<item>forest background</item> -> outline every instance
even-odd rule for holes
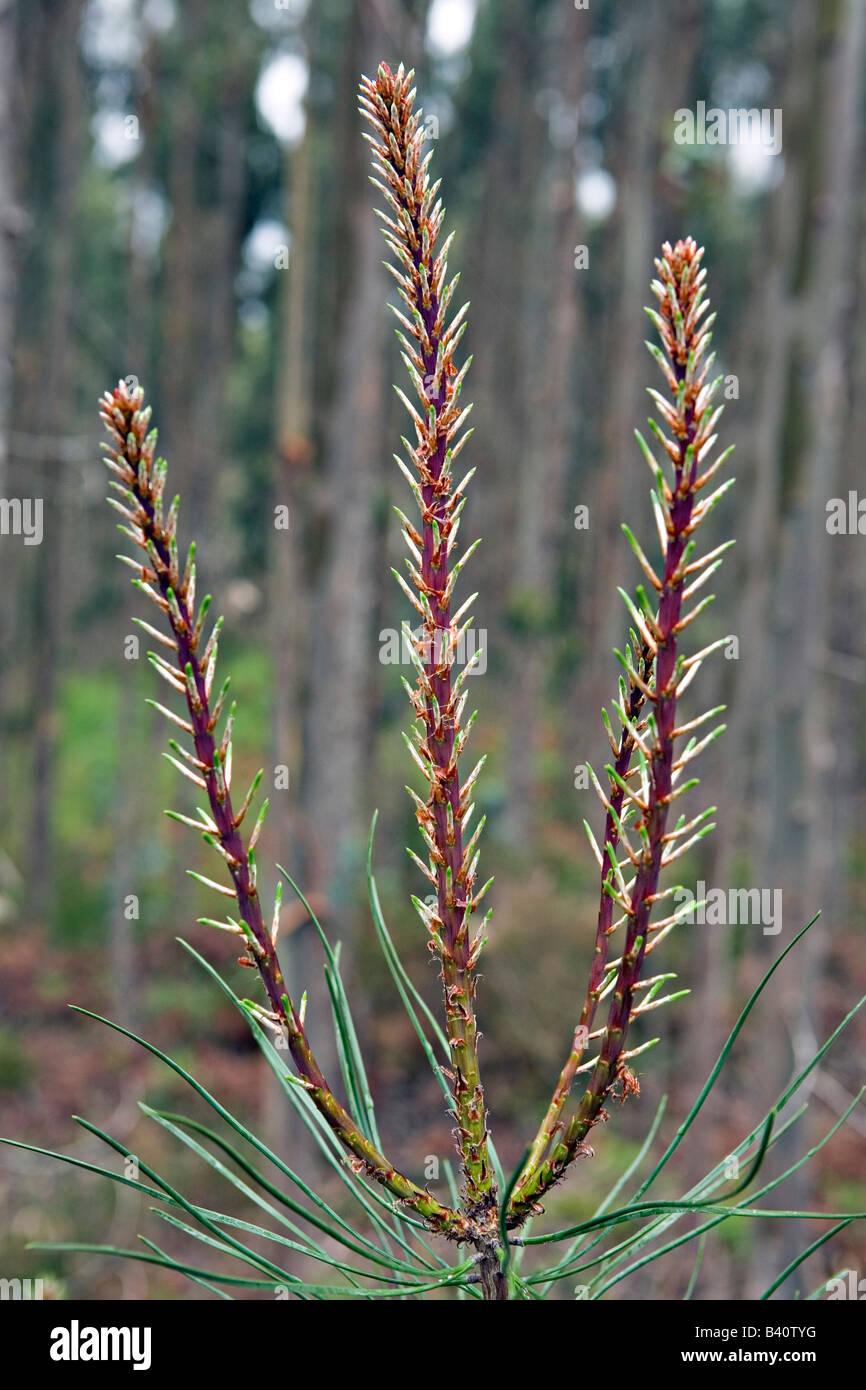
[[[693,644],[735,637],[703,681],[703,703],[728,704],[728,730],[703,761],[703,804],[718,805],[717,830],[684,861],[683,883],[782,894],[779,919],[684,925],[665,950],[691,995],[665,1014],[641,1086],[549,1206],[564,1220],[587,1215],[643,1137],[662,1092],[670,1096],[665,1133],[686,1113],[744,999],[770,961],[820,906],[823,918],[787,961],[680,1156],[684,1183],[728,1152],[850,1005],[864,976],[866,689],[866,243],[865,0],[399,0],[0,0],[0,498],[42,499],[42,536],[0,535],[0,1109],[3,1133],[102,1162],[105,1154],[67,1118],[82,1112],[133,1148],[145,1141],[137,1099],[176,1108],[180,1084],[127,1043],[68,1010],[69,1001],[109,1014],[177,1056],[226,1102],[312,1170],[243,1024],[174,942],[182,934],[232,973],[234,952],[195,920],[212,907],[185,867],[211,872],[205,856],[161,814],[179,795],[147,696],[160,697],[130,616],[142,608],[113,557],[118,547],[98,454],[97,396],[120,377],[136,376],[151,399],[187,539],[197,537],[200,583],[227,618],[221,658],[238,698],[237,777],[264,767],[271,808],[259,859],[270,892],[279,860],[298,878],[344,952],[385,1134],[406,1171],[427,1177],[451,1152],[450,1126],[373,940],[362,869],[370,815],[378,807],[376,868],[388,923],[413,978],[436,1009],[439,989],[408,894],[420,891],[403,846],[414,843],[397,638],[407,607],[388,570],[401,551],[393,504],[406,507],[406,486],[391,458],[405,424],[391,385],[403,372],[385,303],[392,296],[356,108],[356,81],[382,58],[414,66],[470,314],[473,485],[463,532],[485,538],[472,563],[484,660],[471,682],[478,752],[490,752],[480,790],[495,911],[480,992],[482,1059],[494,1136],[509,1167],[536,1123],[566,1049],[592,951],[597,873],[580,824],[600,811],[584,769],[606,762],[600,706],[611,701],[626,623],[615,586],[636,580],[621,521],[650,543],[649,477],[632,435],[645,422],[655,370],[643,345],[653,257],[663,239],[693,234],[705,248],[726,406],[721,426],[738,484],[713,517],[715,543],[738,536]],[[26,1252],[28,1240],[133,1240],[147,1218],[136,1195],[14,1150],[0,1153],[0,1271],[48,1278],[57,1297],[201,1297],[174,1276],[105,1259]],[[776,1223],[729,1223],[705,1260],[693,1297],[753,1297],[808,1240]],[[866,1113],[862,1109],[783,1193],[789,1206],[862,1209]],[[798,1153],[842,1112],[863,1081],[864,1024],[858,1023],[814,1075],[810,1110],[795,1130]],[[293,908],[285,921],[285,960],[296,994],[307,986],[313,1047],[329,1055],[320,952],[309,923]],[[689,1251],[619,1285],[612,1297],[682,1298],[692,1269]],[[857,1225],[809,1260],[786,1293],[865,1260]],[[775,136],[700,141],[701,114],[763,110]],[[161,1137],[147,1136],[147,1157],[161,1167]],[[784,1140],[771,1160],[777,1172],[793,1152]]]

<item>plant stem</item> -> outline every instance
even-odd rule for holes
[[[151,410],[144,410],[142,388],[130,392],[123,381],[100,401],[101,415],[114,445],[106,460],[118,478],[125,505],[115,502],[127,524],[120,528],[147,554],[138,582],[169,620],[173,640],[162,639],[175,653],[174,670],[155,655],[153,662],[174,688],[184,692],[189,718],[182,726],[192,737],[195,753],[187,775],[207,793],[212,831],[204,833],[226,861],[243,925],[228,922],[245,941],[247,954],[239,963],[257,967],[272,1009],[264,1020],[286,1036],[292,1058],[313,1102],[353,1157],[353,1163],[446,1235],[462,1240],[470,1232],[463,1215],[441,1204],[398,1171],[366,1137],[333,1094],[312,1053],[301,1020],[287,992],[277,956],[274,931],[266,929],[256,882],[254,854],[245,844],[240,829],[249,802],[236,815],[231,802],[231,750],[229,729],[218,748],[215,736],[226,688],[212,709],[210,699],[216,656],[216,632],[200,655],[201,621],[194,614],[195,575],[192,550],[183,579],[178,568],[176,536],[177,498],[164,522],[161,509],[166,464],[154,458],[156,431],[146,434]]]
[[[614,899],[606,887],[612,872],[609,858],[603,858],[600,869],[601,877],[595,944],[586,996],[574,1034],[571,1050],[562,1070],[550,1103],[532,1145],[525,1169],[514,1190],[517,1199],[534,1176],[556,1133],[558,1122],[586,1048],[593,1025],[601,990],[607,971],[609,937],[612,931]],[[617,778],[611,777],[603,844],[615,854],[618,850],[626,780],[630,770],[636,740],[625,724],[616,749],[615,768]],[[638,727],[646,697],[639,685],[632,681],[628,695],[628,718],[632,727]],[[635,657],[644,681],[650,680],[653,662],[652,652],[645,643],[636,648]]]
[[[692,549],[691,536],[715,499],[699,503],[697,494],[719,464],[698,476],[699,465],[716,440],[711,432],[721,410],[710,408],[717,382],[705,384],[712,356],[699,365],[711,336],[708,331],[713,318],[700,322],[709,302],[704,299],[705,272],[699,268],[703,253],[690,237],[672,248],[666,243],[656,265],[660,278],[652,285],[660,301],[660,312],[653,315],[668,360],[658,357],[673,399],[668,401],[653,393],[673,439],[655,430],[674,466],[674,488],[667,484],[660,469],[655,465],[659,512],[663,529],[664,564],[656,618],[646,618],[644,629],[655,656],[654,677],[645,691],[653,706],[651,745],[644,798],[625,790],[623,799],[635,807],[642,848],[629,896],[610,888],[612,898],[621,903],[627,919],[626,938],[598,1058],[582,1101],[546,1159],[525,1175],[509,1207],[509,1226],[519,1225],[582,1149],[582,1143],[592,1127],[607,1116],[602,1105],[619,1081],[622,1098],[639,1088],[627,1066],[626,1039],[650,931],[650,920],[667,842],[677,837],[665,835],[670,804],[675,794],[674,779],[687,759],[674,760],[675,716],[684,663],[678,656],[678,634],[701,606],[682,618],[685,577],[706,562],[687,563]]]
[[[449,1074],[454,1100],[468,1214],[483,1225],[495,1218],[496,1188],[488,1153],[485,1105],[478,1060],[478,1035],[475,1012],[475,965],[483,940],[470,937],[470,918],[476,907],[474,841],[464,848],[464,834],[476,772],[461,786],[458,765],[467,730],[461,732],[462,680],[452,680],[452,664],[461,635],[452,616],[452,595],[458,568],[451,558],[466,480],[455,488],[451,466],[462,444],[452,443],[466,415],[457,402],[467,364],[459,373],[452,356],[463,331],[461,312],[447,329],[444,319],[457,279],[445,286],[447,245],[435,255],[443,213],[430,186],[419,113],[413,114],[412,74],[382,64],[375,80],[361,80],[361,109],[375,133],[366,137],[372,146],[383,193],[397,220],[383,216],[385,236],[401,267],[391,267],[410,316],[397,315],[413,341],[400,334],[406,362],[422,407],[420,413],[406,400],[415,425],[416,447],[404,441],[421,484],[412,481],[421,514],[421,533],[404,518],[405,536],[414,560],[408,567],[417,595],[403,585],[423,623],[423,636],[416,644],[418,679],[410,698],[422,729],[414,754],[431,788],[426,802],[416,801],[418,818],[430,855],[429,866],[420,865],[436,891],[436,909],[422,910],[435,953],[441,957],[447,1033],[452,1063]]]

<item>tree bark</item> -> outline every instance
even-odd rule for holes
[[[46,460],[32,493],[43,497],[44,537],[37,551],[33,588],[33,629],[32,694],[33,724],[32,807],[29,842],[29,871],[32,909],[40,916],[46,915],[52,902],[53,884],[52,816],[57,738],[56,679],[63,590],[61,585],[63,536],[60,524],[65,477],[58,439],[66,432],[71,384],[72,317],[74,293],[75,215],[82,153],[83,99],[80,68],[76,58],[82,6],[79,0],[68,0],[48,27],[49,61],[56,92],[57,145],[54,182],[48,214],[56,231],[51,238],[47,272],[49,289],[44,380],[50,383],[43,416],[46,432],[58,440],[58,452]]]
[[[575,201],[577,114],[583,74],[582,51],[588,32],[584,16],[565,8],[556,15],[551,40],[555,89],[560,95],[562,120],[574,119],[574,141],[543,161],[530,157],[539,171],[552,166],[538,181],[534,201],[541,204],[540,226],[526,256],[530,288],[526,300],[542,305],[540,341],[523,355],[528,405],[525,435],[516,461],[518,494],[511,607],[520,632],[512,646],[513,694],[508,703],[509,736],[508,793],[501,833],[513,848],[529,844],[535,827],[540,736],[544,718],[545,688],[552,660],[557,576],[568,534],[566,488],[574,436],[575,349],[582,315],[579,274],[574,265],[574,246],[582,241],[581,220]]]

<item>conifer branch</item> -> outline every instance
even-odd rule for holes
[[[407,565],[411,585],[395,576],[422,621],[421,639],[404,630],[413,650],[417,684],[408,692],[420,732],[409,751],[430,788],[425,801],[416,798],[416,814],[430,863],[420,869],[436,888],[436,908],[415,900],[433,952],[441,959],[447,1032],[451,1053],[450,1074],[469,1214],[478,1219],[495,1214],[496,1188],[488,1152],[485,1105],[478,1064],[478,1035],[475,1013],[475,965],[484,942],[483,927],[472,932],[471,920],[488,885],[475,893],[479,824],[467,845],[464,841],[479,764],[461,786],[459,760],[471,722],[462,723],[466,694],[460,693],[471,663],[452,681],[452,666],[471,599],[451,613],[455,584],[478,541],[457,560],[452,554],[469,473],[455,487],[453,465],[470,432],[461,434],[470,409],[459,400],[471,358],[458,367],[454,354],[465,328],[466,305],[448,322],[446,313],[459,277],[447,281],[448,238],[436,252],[444,214],[436,183],[430,185],[420,111],[413,112],[412,72],[381,65],[375,79],[362,78],[359,107],[373,130],[364,137],[372,147],[375,179],[391,215],[380,212],[385,238],[398,264],[389,266],[406,311],[394,310],[401,327],[397,335],[419,406],[397,391],[414,424],[415,442],[403,441],[410,466],[397,459],[412,488],[420,511],[421,531],[400,513],[411,558]]]
[[[701,249],[690,237],[673,247],[665,242],[653,287],[660,309],[647,311],[658,330],[663,350],[648,345],[664,376],[671,398],[649,391],[670,434],[651,419],[651,428],[673,466],[672,486],[643,438],[637,437],[655,478],[654,504],[663,560],[657,607],[654,612],[639,589],[640,610],[623,594],[639,635],[632,633],[633,658],[619,655],[628,677],[628,703],[621,694],[622,733],[614,766],[607,768],[611,781],[603,846],[601,900],[589,987],[572,1048],[513,1195],[507,1222],[519,1226],[579,1154],[590,1152],[584,1142],[593,1126],[607,1117],[603,1103],[618,1090],[621,1100],[639,1089],[625,1050],[630,1021],[647,1006],[633,1006],[645,958],[653,948],[650,933],[672,927],[677,915],[651,925],[661,869],[711,829],[701,816],[687,825],[682,817],[672,833],[666,833],[671,802],[694,783],[675,785],[682,769],[721,728],[699,743],[692,739],[677,760],[674,742],[699,721],[676,728],[677,699],[689,676],[689,662],[679,654],[679,635],[706,604],[702,598],[688,614],[683,608],[696,586],[686,578],[719,554],[718,548],[698,562],[692,562],[693,534],[710,509],[696,499],[700,486],[717,464],[698,472],[716,440],[713,431],[722,409],[711,404],[720,379],[708,380],[714,354],[706,355],[711,338]],[[588,1086],[567,1124],[560,1118],[587,1042],[598,1001],[612,984],[612,999]],[[626,941],[618,961],[608,966],[606,940],[619,924],[611,921],[614,902],[622,907]],[[642,567],[656,587],[657,575],[630,533],[626,533]],[[641,793],[630,786],[630,761],[637,744]],[[635,874],[627,884],[617,855],[622,846]],[[641,843],[634,849],[624,826],[630,814]],[[644,700],[652,706],[645,720],[638,722]],[[647,758],[642,751],[644,729],[650,741]]]
[[[208,598],[195,611],[195,551],[192,545],[183,574],[179,566],[177,538],[178,498],[164,520],[163,497],[167,468],[164,460],[155,458],[156,430],[148,431],[151,409],[143,407],[143,389],[131,391],[122,380],[113,392],[103,395],[99,411],[110,437],[106,461],[118,481],[111,484],[124,500],[116,505],[125,519],[121,528],[143,554],[134,583],[145,590],[168,619],[171,636],[153,633],[173,654],[173,662],[153,656],[153,664],[173,688],[184,694],[189,719],[180,721],[161,705],[156,707],[192,736],[193,754],[173,742],[169,745],[187,761],[169,760],[207,794],[209,813],[200,809],[202,838],[217,852],[227,868],[232,887],[195,873],[191,875],[207,886],[237,901],[240,920],[214,924],[237,935],[245,950],[238,964],[257,968],[271,1007],[256,1014],[276,1035],[285,1038],[296,1068],[313,1102],[348,1151],[350,1165],[382,1184],[389,1192],[443,1234],[454,1239],[465,1239],[472,1229],[462,1214],[445,1206],[398,1171],[370,1141],[333,1094],[310,1049],[301,1012],[295,1010],[283,978],[276,951],[278,910],[271,930],[265,924],[257,885],[254,848],[264,808],[247,846],[239,828],[257,786],[257,778],[237,815],[232,808],[231,783],[233,708],[220,743],[215,739],[226,687],[212,709],[210,700],[221,620],[217,622],[207,643],[201,647]]]

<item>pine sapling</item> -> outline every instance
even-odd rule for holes
[[[182,704],[182,711],[151,701],[185,742],[171,739],[169,760],[204,796],[196,817],[168,813],[200,834],[221,862],[222,880],[192,876],[223,899],[225,917],[199,919],[237,938],[241,965],[257,971],[265,1002],[242,1001],[252,1022],[287,1049],[311,1111],[367,1193],[380,1187],[390,1226],[373,1212],[382,1246],[364,1240],[304,1186],[335,1226],[316,1215],[314,1224],[374,1263],[369,1278],[389,1284],[394,1297],[458,1285],[464,1295],[504,1301],[520,1286],[510,1255],[528,1218],[543,1211],[542,1199],[582,1154],[611,1100],[640,1090],[631,1062],[653,1042],[630,1045],[632,1021],[681,996],[661,993],[671,973],[646,974],[646,962],[684,913],[655,911],[676,889],[661,885],[661,874],[711,830],[712,809],[687,819],[676,804],[697,782],[686,775],[693,761],[724,727],[699,732],[719,709],[679,723],[679,701],[707,655],[726,640],[687,655],[682,636],[712,600],[696,596],[720,564],[725,545],[697,557],[695,533],[731,483],[703,493],[731,451],[712,457],[721,407],[715,407],[704,253],[691,238],[663,246],[652,287],[659,307],[649,311],[661,345],[648,344],[668,392],[650,391],[661,422],[649,422],[665,461],[636,436],[651,470],[661,560],[654,564],[627,526],[623,528],[644,576],[633,597],[620,589],[631,622],[612,719],[602,712],[612,756],[604,782],[591,773],[606,814],[600,846],[585,824],[599,871],[599,898],[589,979],[568,1055],[538,1129],[510,1182],[499,1182],[479,1065],[475,975],[491,914],[477,918],[490,881],[478,886],[479,843],[485,817],[475,817],[475,790],[484,758],[466,771],[464,753],[475,716],[466,717],[467,683],[479,651],[456,673],[455,656],[467,632],[473,600],[457,593],[476,541],[459,554],[457,544],[472,468],[459,479],[455,466],[470,435],[462,393],[471,358],[458,359],[468,306],[450,312],[459,276],[448,277],[449,236],[440,243],[445,210],[433,183],[411,73],[383,65],[359,86],[383,209],[379,210],[399,296],[397,333],[415,399],[397,390],[413,424],[397,462],[415,497],[416,519],[398,510],[408,554],[405,575],[394,572],[418,622],[402,631],[414,666],[414,685],[404,680],[415,723],[407,744],[425,795],[410,790],[425,855],[408,850],[430,893],[413,899],[441,974],[445,1020],[443,1086],[452,1103],[462,1185],[449,1206],[395,1167],[382,1151],[361,1074],[346,1057],[356,1046],[333,952],[325,939],[349,1106],[340,1101],[311,1052],[302,1005],[292,1003],[277,956],[281,892],[266,922],[257,879],[256,850],[268,804],[265,800],[248,835],[261,773],[236,809],[232,797],[232,748],[236,710],[227,704],[228,680],[214,693],[221,618],[205,637],[211,599],[196,600],[195,545],[180,564],[177,499],[165,506],[166,470],[141,390],[121,382],[100,401],[115,506],[136,556],[122,556],[161,623],[138,622],[158,646],[148,659]],[[371,879],[371,904],[390,967],[434,1070],[437,1062],[411,1000],[411,983],[397,965]],[[417,1236],[432,1232],[474,1252],[468,1261],[450,1266]],[[192,1205],[145,1168],[166,1195],[214,1235],[219,1214]],[[343,1270],[359,1297],[368,1292],[352,1268],[310,1243],[294,1247]],[[281,1269],[248,1251],[241,1256],[271,1285]],[[152,1245],[148,1258],[198,1278],[208,1272],[174,1264]],[[333,1288],[294,1283],[299,1296],[331,1296]],[[177,1136],[184,1137],[172,1118],[146,1109]],[[281,1194],[246,1165],[272,1198]],[[220,1248],[247,1250],[232,1236]],[[575,1099],[574,1082],[587,1077],[584,1092]]]

